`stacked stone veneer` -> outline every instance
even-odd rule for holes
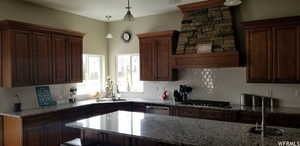
[[[176,54],[192,54],[197,52],[196,48],[197,44],[205,44],[212,43],[212,51],[217,52],[222,52],[231,51],[235,50],[235,40],[233,27],[232,22],[232,17],[231,12],[229,7],[221,6],[223,7],[210,8],[206,8],[186,13],[183,19],[182,24],[178,45],[176,52]]]

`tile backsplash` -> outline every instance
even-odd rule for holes
[[[144,82],[144,93],[138,93],[122,94],[122,97],[133,98],[143,98],[151,100],[160,100],[160,96],[166,88],[172,96],[175,89],[178,89],[180,84],[185,84],[193,87],[191,99],[201,99],[223,101],[228,101],[234,104],[240,104],[240,94],[245,93],[254,94],[267,96],[271,95],[275,98],[279,99],[279,105],[283,107],[300,107],[300,85],[296,84],[246,84],[246,68],[223,68],[219,69],[185,69],[179,70],[179,80],[174,82]],[[21,88],[11,88],[13,89],[0,88],[0,111],[11,111],[16,100],[15,95],[20,94],[23,108],[24,109],[38,108],[37,100],[35,92],[35,87],[23,87]],[[65,84],[61,85],[50,85],[52,96],[56,99],[65,101],[68,96],[68,91],[70,87],[75,86],[74,84]]]
[[[160,97],[164,89],[167,89],[173,97],[173,89],[178,89],[180,84],[185,84],[193,87],[193,91],[191,97],[193,99],[202,99],[222,101],[228,101],[234,104],[240,104],[240,95],[243,93],[255,94],[259,95],[270,96],[279,99],[279,106],[286,107],[300,107],[300,85],[296,84],[250,84],[246,83],[246,68],[242,67],[238,68],[231,68],[209,69],[184,69],[179,71],[179,80],[174,82],[144,82],[144,92],[142,93],[123,94],[123,97],[137,97],[150,99],[155,100],[160,100]]]
[[[16,94],[18,94],[20,96],[22,105],[22,109],[28,109],[37,108],[38,106],[35,87],[21,87],[19,88],[0,88],[0,101],[1,105],[0,107],[0,111],[12,111],[13,108],[13,104],[17,101]],[[51,91],[52,96],[58,101],[66,101],[69,92],[68,91],[70,87],[75,86],[72,84],[64,84],[60,85],[51,85],[49,86]]]

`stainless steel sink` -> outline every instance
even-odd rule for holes
[[[280,129],[267,127],[267,128],[264,129],[264,136],[283,136],[284,132],[284,130]],[[261,135],[262,134],[262,130],[257,128],[258,127],[254,127],[250,129],[249,132],[253,134],[257,134]]]

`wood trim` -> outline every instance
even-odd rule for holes
[[[180,5],[177,7],[183,12],[181,13],[185,13],[201,9],[206,8],[210,8],[222,6],[224,5],[225,0],[206,0],[208,1],[198,2],[188,4]]]
[[[3,68],[3,33],[4,32],[0,31],[0,86],[3,86],[3,70],[2,72]],[[1,142],[1,139],[0,141]],[[1,144],[0,145],[1,146]]]
[[[175,30],[171,30],[171,31],[154,32],[148,33],[139,34],[137,35],[140,39],[144,38],[148,38],[161,37],[167,37],[175,35],[173,34],[178,34],[179,32]]]
[[[300,16],[294,16],[290,17],[286,17],[276,18],[261,20],[248,21],[242,22],[242,26],[243,25],[245,29],[248,29],[260,27],[271,27],[277,25],[295,24],[300,24]]]
[[[4,145],[7,146],[23,146],[23,130],[22,119],[18,118],[8,117],[4,117],[4,124],[3,122],[4,128]]]
[[[3,146],[4,145],[3,140],[3,135],[4,137],[3,132],[3,118],[4,117],[0,116],[0,146]]]
[[[2,50],[3,56],[3,64],[2,68],[5,68],[5,70],[2,70],[3,82],[3,84],[2,82],[4,88],[11,88],[12,86],[12,75],[13,77],[12,68],[12,51],[11,46],[12,48],[11,40],[12,42],[11,36],[12,38],[12,32],[10,31],[4,31],[3,34],[3,46]]]
[[[297,57],[298,55],[297,60],[297,79],[299,82],[300,78],[300,26],[297,26]]]
[[[1,29],[7,30],[8,29],[19,29],[32,31],[32,30],[36,31],[49,32],[55,33],[68,35],[80,37],[82,37],[86,34],[80,32],[69,30],[61,29],[48,26],[42,25],[31,24],[29,23],[19,22],[11,20],[2,20],[0,23]]]
[[[211,68],[230,67],[239,67],[239,53],[236,51],[232,51],[234,52],[220,52],[210,53],[198,54],[178,55],[173,55],[172,57],[174,61],[172,67],[175,68]]]

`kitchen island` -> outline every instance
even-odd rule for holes
[[[155,146],[167,145],[182,146],[203,146],[249,146],[258,145],[273,146],[278,145],[278,142],[285,141],[289,141],[296,142],[300,141],[300,129],[276,127],[284,131],[283,136],[268,136],[262,137],[248,132],[255,125],[219,121],[178,117],[162,115],[151,114],[139,112],[115,111],[117,112],[114,112],[88,118],[69,123],[66,126],[74,128],[81,129],[83,143],[106,143],[123,146],[144,146],[148,145]]]

